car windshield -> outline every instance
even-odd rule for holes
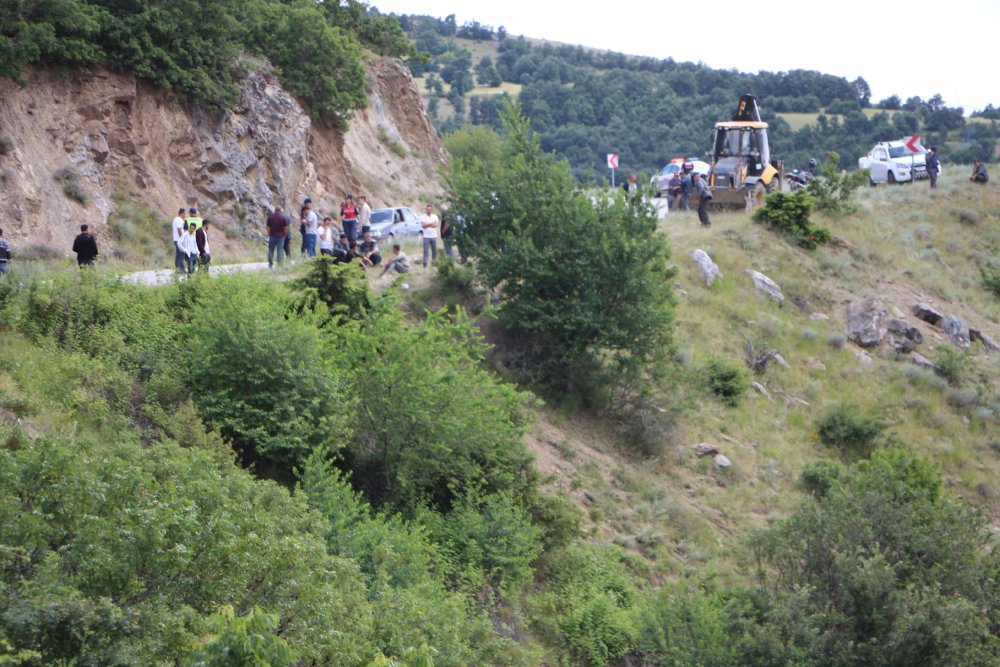
[[[921,154],[923,152],[913,153],[905,146],[889,146],[889,154],[890,158],[905,158]]]
[[[678,163],[670,163],[663,168],[660,173],[660,176],[671,176],[675,173],[679,172],[682,166]]]
[[[389,209],[377,210],[372,212],[370,219],[371,223],[392,222],[393,220],[393,211]]]

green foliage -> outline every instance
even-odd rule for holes
[[[487,587],[500,592],[516,593],[531,581],[533,574],[532,564],[541,552],[541,530],[533,524],[522,500],[507,492],[487,495],[472,491],[456,501],[447,517],[433,513],[423,514],[422,519],[434,540],[441,545],[457,568],[459,577],[470,590],[477,590]]]
[[[183,0],[165,3],[142,0],[124,4],[107,0],[68,0],[33,2],[15,1],[0,11],[0,74],[18,81],[28,64],[62,67],[86,67],[105,62],[172,91],[184,99],[219,108],[235,102],[244,68],[241,58],[245,52],[269,57],[285,87],[305,100],[314,115],[344,122],[353,110],[365,106],[363,70],[358,39],[364,40],[381,52],[398,55],[411,53],[394,18],[371,14],[362,21],[337,27],[328,18],[337,3],[217,0],[206,2]],[[364,8],[363,3],[346,3]]]
[[[63,185],[63,193],[69,198],[81,204],[87,204],[87,195],[79,183],[79,173],[72,169],[68,168],[63,168],[56,171],[53,175],[54,180]]]
[[[325,554],[320,518],[273,483],[256,481],[230,464],[219,465],[208,453],[165,443],[144,449],[125,432],[108,429],[119,442],[41,438],[18,450],[0,449],[0,613],[0,633],[18,650],[38,651],[43,664],[156,664],[180,662],[213,625],[208,618],[222,605],[231,605],[240,616],[261,605],[280,617],[281,636],[304,661],[358,664],[369,653],[370,614],[363,597],[363,584],[354,565]]]
[[[333,373],[337,360],[326,347],[318,325],[321,317],[306,312],[290,318],[294,298],[285,288],[257,275],[213,278],[211,287],[192,308],[191,321],[184,330],[183,365],[178,370],[203,418],[247,454],[288,466],[300,463],[316,447],[333,452],[346,442],[346,412],[333,409],[347,396],[343,381]]]
[[[420,525],[408,524],[399,517],[373,514],[367,502],[351,488],[336,469],[320,455],[313,455],[306,464],[301,482],[310,505],[319,511],[329,522],[326,537],[329,553],[357,562],[367,583],[368,599],[373,608],[372,621],[378,648],[382,654],[402,656],[409,662],[408,647],[425,645],[434,653],[437,667],[461,667],[472,664],[497,664],[502,656],[515,656],[518,652],[511,642],[495,632],[488,616],[471,605],[463,592],[450,592],[443,574],[454,570],[448,559],[448,553],[437,546]],[[439,524],[446,530],[449,522],[442,517]]]
[[[876,451],[871,458],[855,464],[826,494],[806,501],[792,516],[751,540],[760,591],[770,591],[768,633],[799,653],[799,664],[833,666],[994,664],[1000,657],[1000,640],[997,636],[1000,560],[991,545],[984,515],[964,502],[947,496],[936,471],[927,461],[899,447]]]
[[[7,155],[13,152],[15,145],[12,139],[8,137],[0,137],[0,156]]]
[[[351,110],[365,107],[364,78],[360,50],[356,41],[342,28],[331,26],[325,19],[322,6],[316,3],[300,2],[288,4],[264,0],[249,4],[257,10],[247,10],[249,46],[253,44],[267,57],[278,70],[283,86],[306,101],[313,116],[334,118],[343,125],[350,116]]]
[[[1000,299],[1000,270],[994,269],[989,269],[981,267],[980,270],[982,283],[986,290],[993,294],[998,299]]]
[[[500,166],[504,149],[504,143],[502,138],[495,130],[479,125],[465,125],[442,137],[443,142],[448,151],[453,163],[459,162],[468,167],[478,164],[487,172]]]
[[[847,404],[838,404],[829,410],[816,421],[817,435],[824,445],[836,447],[849,458],[863,458],[869,456],[876,446],[878,439],[889,425],[874,414],[864,415],[859,407]]]
[[[407,326],[395,311],[368,320],[358,336],[344,330],[336,333],[344,337],[334,345],[349,347],[357,359],[351,393],[360,404],[353,445],[347,455],[355,473],[355,480],[375,502],[400,509],[417,507],[427,501],[438,510],[448,510],[458,490],[481,486],[486,493],[509,491],[524,499],[534,484],[534,473],[522,438],[531,420],[524,406],[528,397],[480,369],[482,345],[470,320],[460,311],[451,316],[443,312],[431,313],[419,325]]]
[[[558,553],[544,566],[541,587],[529,601],[531,615],[537,631],[544,636],[555,638],[558,643],[560,665],[580,665],[603,666],[623,657],[635,646],[639,635],[635,618],[639,598],[635,580],[624,562],[625,554],[617,547],[592,545],[571,547]]]
[[[257,608],[252,609],[246,616],[237,618],[232,606],[224,606],[210,621],[210,635],[202,640],[205,646],[191,655],[185,662],[186,667],[243,667],[247,665],[257,665],[271,667],[285,667],[294,664],[294,653],[285,640],[276,634],[278,618]]]
[[[857,209],[851,201],[854,192],[869,183],[870,177],[868,170],[840,171],[840,159],[838,153],[832,151],[827,154],[827,160],[823,165],[819,174],[809,181],[806,190],[813,199],[813,203],[817,209],[831,215],[840,216],[852,213]]]
[[[471,265],[458,263],[446,257],[444,261],[436,262],[435,267],[436,279],[443,290],[457,294],[466,299],[474,297],[477,277],[475,268]]]
[[[361,320],[373,304],[372,296],[367,282],[355,264],[338,264],[328,257],[319,257],[308,263],[306,274],[292,282],[292,290],[298,297],[297,309],[301,312],[309,312],[321,304],[329,312],[331,321]]]
[[[810,221],[809,217],[811,209],[816,200],[805,188],[792,193],[775,192],[765,196],[765,205],[753,213],[753,220],[766,224],[770,228],[789,236],[798,245],[807,249],[814,249],[819,245],[829,242],[832,238],[829,230]]]
[[[934,359],[936,366],[936,372],[951,385],[956,386],[961,385],[967,377],[972,367],[973,361],[971,355],[968,350],[959,350],[946,345],[939,347]]]
[[[600,391],[636,389],[653,361],[664,357],[670,342],[673,301],[671,288],[674,269],[668,266],[669,251],[665,237],[655,234],[657,219],[650,207],[628,205],[621,199],[595,204],[576,188],[567,166],[542,150],[516,106],[503,113],[508,139],[504,142],[501,164],[491,169],[478,160],[456,161],[447,179],[453,208],[467,220],[459,238],[478,259],[479,273],[487,286],[502,286],[505,300],[500,311],[500,321],[510,333],[511,363],[525,379],[557,395],[598,397]]]
[[[724,404],[730,407],[737,407],[744,393],[749,389],[750,382],[745,368],[739,364],[728,359],[720,357],[716,357],[709,360],[703,370],[704,381],[708,391]]]
[[[740,662],[740,643],[731,637],[731,617],[735,615],[726,603],[725,598],[702,583],[682,581],[652,594],[641,608],[637,622],[639,634],[634,654],[640,658],[641,664],[656,667],[696,666],[703,667],[734,667],[739,664],[753,664]]]
[[[844,467],[836,462],[825,460],[820,460],[807,463],[800,476],[799,481],[804,490],[812,495],[819,497],[824,496],[836,484],[840,481],[844,473]]]

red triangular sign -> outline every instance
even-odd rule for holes
[[[915,153],[919,152],[916,144],[919,142],[919,135],[912,135],[905,145],[911,152]]]

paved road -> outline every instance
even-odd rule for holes
[[[127,282],[146,285],[157,285],[169,283],[175,279],[176,271],[172,268],[162,270],[153,270],[137,272],[123,275],[122,278]],[[239,271],[258,271],[265,270],[268,266],[266,262],[259,262],[229,265],[212,265],[211,274],[227,273]]]

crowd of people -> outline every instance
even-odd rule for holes
[[[318,255],[331,257],[336,263],[356,263],[365,270],[382,265],[383,257],[371,229],[371,209],[364,194],[355,198],[349,193],[341,203],[339,215],[332,213],[324,216],[321,222],[310,198],[305,199],[299,213],[299,233],[302,238],[300,257],[311,258]],[[268,236],[268,267],[290,258],[292,232],[292,217],[278,205],[268,217],[265,224]],[[427,266],[437,259],[437,241],[440,235],[444,240],[446,252],[451,256],[453,252],[450,241],[452,232],[446,221],[443,225],[432,204],[427,204],[425,215],[420,218],[423,240],[423,265]],[[398,244],[393,244],[392,255],[385,264],[381,276],[388,272],[407,273],[410,269],[409,259]]]
[[[197,267],[204,271],[208,271],[211,259],[211,254],[209,237],[211,224],[209,220],[202,218],[194,206],[188,209],[181,207],[172,222],[172,238],[175,248],[175,268],[178,274],[193,274]]]

